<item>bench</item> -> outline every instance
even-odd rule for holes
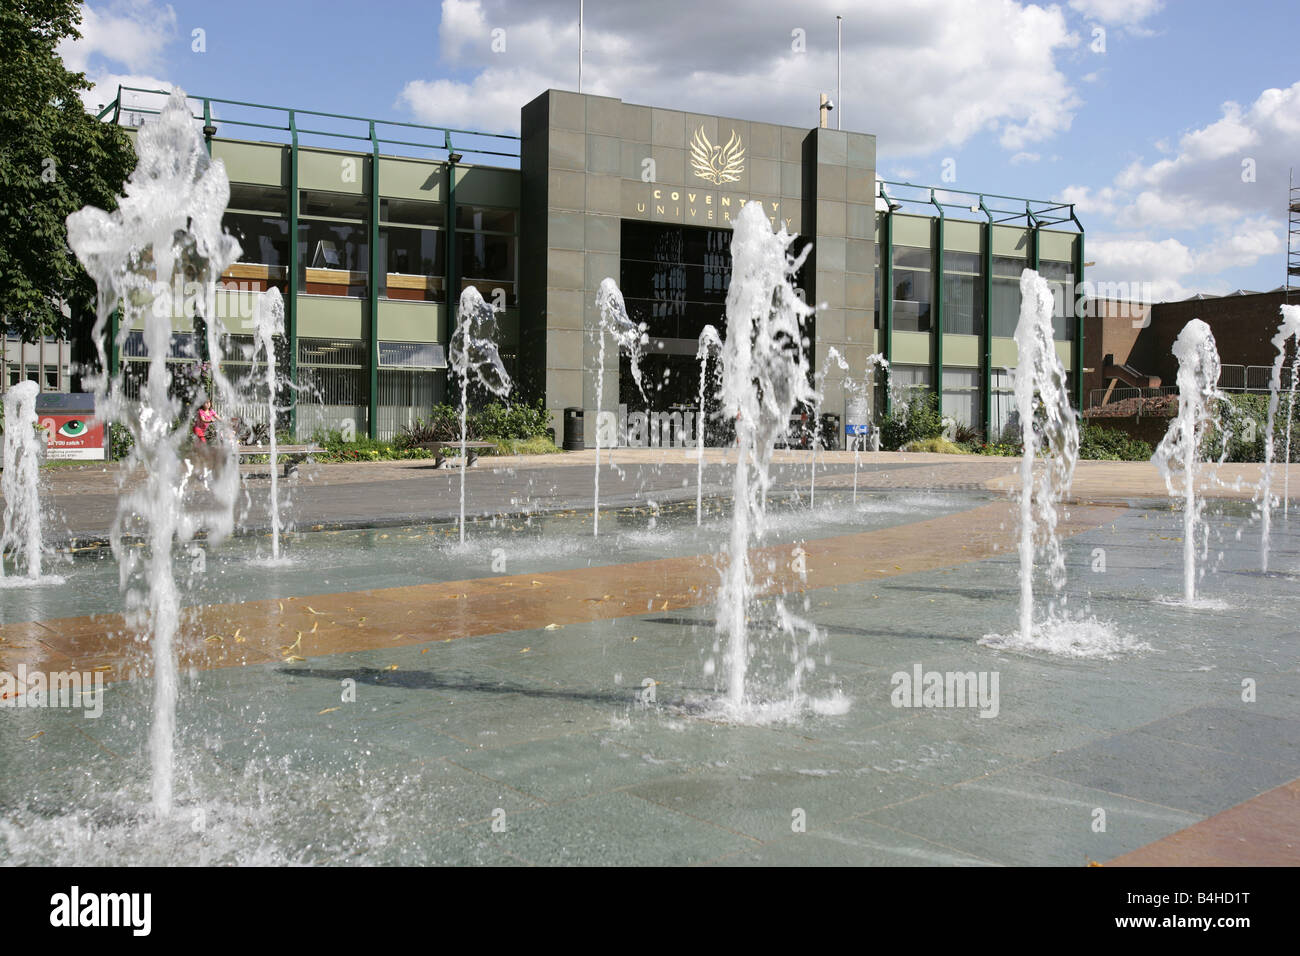
[[[317,445],[305,444],[287,444],[277,446],[275,457],[284,459],[284,477],[289,477],[297,471],[298,464],[304,460],[310,460],[311,456],[324,450]],[[238,458],[242,460],[256,456],[270,456],[270,445],[240,445],[237,450]]]
[[[459,450],[462,442],[456,441],[445,441],[443,442],[430,442],[418,443],[412,447],[433,450],[435,457],[435,468],[441,468],[448,459],[445,449],[452,449]],[[476,465],[479,450],[496,448],[496,442],[468,441],[464,443],[467,457],[466,466],[470,467]]]

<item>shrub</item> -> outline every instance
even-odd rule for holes
[[[970,452],[966,447],[952,442],[941,436],[931,438],[914,440],[903,446],[902,451],[911,452],[924,452],[946,454],[969,454]]]
[[[1210,428],[1203,446],[1203,455],[1210,460],[1217,460],[1222,456],[1227,462],[1263,462],[1265,458],[1269,396],[1265,394],[1232,394],[1219,401],[1217,409],[1218,426]],[[1278,407],[1275,414],[1273,460],[1279,462],[1285,459],[1289,416],[1290,395],[1285,392],[1279,394]],[[1291,461],[1300,460],[1300,423],[1291,421]],[[1226,455],[1224,445],[1226,436],[1227,440]]]
[[[549,413],[542,401],[538,400],[535,404],[523,403],[512,405],[491,403],[472,416],[476,418],[480,433],[488,439],[531,439],[549,435]]]
[[[1081,432],[1079,458],[1085,460],[1142,461],[1149,460],[1154,452],[1149,443],[1131,436],[1119,429],[1101,427],[1097,425],[1085,424]]]
[[[412,425],[402,427],[393,444],[400,448],[411,448],[419,443],[459,441],[461,431],[460,409],[450,405],[443,404],[432,406],[429,419],[416,419]],[[466,427],[466,440],[480,440],[481,436],[476,415],[472,412],[467,416]]]
[[[897,450],[911,442],[940,437],[943,431],[943,422],[938,410],[938,397],[932,392],[918,392],[913,394],[905,405],[895,408],[882,419],[880,426],[882,448],[886,450]]]

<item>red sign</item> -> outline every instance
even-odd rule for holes
[[[40,415],[37,421],[46,434],[47,460],[105,460],[104,425],[94,420],[91,412],[81,414],[62,412]]]

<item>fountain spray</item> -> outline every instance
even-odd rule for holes
[[[1057,515],[1056,504],[1070,487],[1079,452],[1079,430],[1075,411],[1069,402],[1065,370],[1053,342],[1054,299],[1049,285],[1033,270],[1025,269],[1021,278],[1021,310],[1015,334],[1018,356],[1014,379],[1014,394],[1022,434],[1023,450],[1020,467],[1020,580],[1019,639],[1029,645],[1033,635],[1033,571],[1036,555],[1042,555],[1050,585],[1058,593],[1065,582],[1064,557],[1056,531]],[[1039,454],[1046,456],[1035,479],[1035,464]]]
[[[1199,319],[1193,319],[1181,331],[1173,346],[1173,352],[1179,364],[1176,380],[1179,398],[1178,413],[1153,455],[1171,495],[1181,493],[1184,501],[1184,601],[1191,605],[1195,599],[1196,563],[1195,546],[1197,526],[1205,502],[1196,496],[1196,482],[1202,443],[1207,432],[1216,422],[1215,406],[1221,395],[1217,387],[1220,374],[1220,361],[1214,337],[1208,325]],[[1173,475],[1176,470],[1181,473],[1181,489],[1176,490]],[[1225,433],[1222,441],[1226,450],[1230,439]]]
[[[122,476],[140,475],[144,481],[122,495],[110,535],[131,624],[146,633],[154,656],[154,703],[150,742],[153,811],[160,819],[169,816],[173,803],[177,670],[175,646],[181,602],[173,570],[172,544],[189,542],[200,528],[206,528],[208,543],[218,543],[231,532],[239,479],[235,442],[200,446],[198,459],[181,459],[194,411],[208,396],[221,405],[233,403],[235,391],[221,370],[223,325],[217,310],[217,284],[224,270],[241,255],[238,242],[222,230],[222,217],[229,198],[229,182],[222,161],[211,160],[182,90],[173,90],[158,118],[141,127],[135,141],[139,162],[112,214],[90,206],[68,216],[68,242],[99,288],[94,336],[101,372],[91,377],[100,419],[129,429],[134,442]],[[201,387],[192,407],[184,407],[171,391],[173,376],[168,364],[174,328],[190,316],[204,319],[207,349],[212,371],[212,391]],[[123,346],[134,328],[141,328],[149,371],[136,399],[129,394],[122,375],[108,376],[107,331],[110,315],[120,307],[122,315],[116,345]],[[185,501],[192,481],[206,488],[211,506],[202,512]],[[147,547],[133,548],[123,540],[128,534],[141,536]]]
[[[278,289],[271,287],[259,297],[254,314],[254,333],[256,343],[262,347],[265,357],[264,379],[268,392],[268,431],[271,466],[269,511],[272,525],[272,560],[278,560],[280,556],[281,521],[278,495],[277,436],[278,409],[276,404],[278,385],[276,367],[274,337],[285,335],[285,313],[283,300]]]
[[[1262,480],[1262,499],[1261,570],[1267,572],[1268,566],[1273,498],[1271,488],[1274,453],[1275,419],[1279,404],[1279,393],[1281,385],[1281,372],[1286,356],[1289,342],[1293,342],[1296,350],[1295,364],[1300,365],[1300,306],[1281,305],[1282,320],[1272,341],[1277,353],[1272,368],[1265,443],[1265,465]],[[1289,448],[1296,370],[1294,364],[1291,373],[1291,393],[1287,414],[1287,435],[1284,468],[1289,478]],[[1289,483],[1284,478],[1284,498],[1289,490],[1285,486]]]
[[[15,567],[22,563],[27,579],[35,581],[41,577],[43,542],[39,486],[40,470],[44,441],[36,428],[35,404],[40,388],[36,381],[24,381],[12,385],[4,395],[5,421],[3,460],[4,468],[0,481],[4,499],[4,526],[0,541],[0,578],[4,578],[3,553],[12,548],[15,554]]]
[[[593,537],[598,536],[599,511],[599,475],[601,440],[600,416],[603,403],[604,361],[606,334],[614,338],[619,352],[628,354],[632,376],[644,400],[646,400],[640,366],[643,346],[648,342],[645,325],[632,322],[627,313],[623,297],[614,280],[606,276],[602,281],[597,294],[598,324],[595,332],[598,345],[598,356],[596,374],[596,433],[593,508]]]
[[[786,432],[790,414],[799,404],[810,404],[817,398],[810,379],[803,322],[814,311],[798,295],[792,281],[812,246],[794,258],[787,252],[793,239],[784,229],[774,233],[759,203],[744,206],[735,223],[731,247],[733,266],[726,306],[727,332],[723,350],[722,412],[736,421],[737,460],[733,478],[733,515],[726,560],[717,600],[717,626],[720,638],[726,642],[727,702],[734,710],[746,703],[746,674],[750,653],[747,619],[756,590],[749,548],[763,538],[770,465],[775,441]]]
[[[698,528],[702,522],[702,481],[705,440],[705,400],[707,376],[707,366],[710,353],[716,354],[721,351],[722,345],[720,337],[715,327],[710,324],[706,324],[700,334],[697,352],[697,359],[700,364],[698,397],[699,405],[699,413],[697,423],[697,505],[696,512]]]
[[[849,366],[846,360],[834,346],[829,346],[826,358],[817,381],[817,392],[813,407],[813,432],[810,474],[810,488],[809,511],[815,508],[815,485],[817,454],[821,441],[821,411],[824,394],[825,380],[833,360],[843,372],[849,372]]]
[[[465,541],[465,487],[467,460],[467,433],[468,393],[471,377],[492,394],[502,398],[508,395],[512,387],[512,382],[502,363],[496,344],[497,333],[495,309],[485,301],[475,287],[469,286],[463,290],[459,300],[456,327],[450,342],[450,362],[461,381],[460,433],[460,499],[459,540],[462,545]]]

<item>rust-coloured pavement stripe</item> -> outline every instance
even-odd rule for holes
[[[1110,861],[1106,866],[1300,866],[1300,779],[1297,779]]]
[[[217,668],[269,662],[594,621],[708,604],[717,582],[720,556],[696,555],[586,568],[186,608],[177,647],[182,668]],[[955,565],[1009,551],[1015,543],[1016,521],[1008,502],[998,501],[960,512],[896,527],[804,541],[806,576],[801,578],[791,568],[794,544],[754,550],[755,567],[772,575],[768,593],[843,585]],[[0,626],[0,671],[14,673],[20,663],[39,671],[89,671],[102,667],[106,682],[148,676],[152,668],[145,644],[128,631],[121,615],[104,614]],[[1127,509],[1110,506],[1074,506],[1057,530],[1071,536],[1115,520]]]

